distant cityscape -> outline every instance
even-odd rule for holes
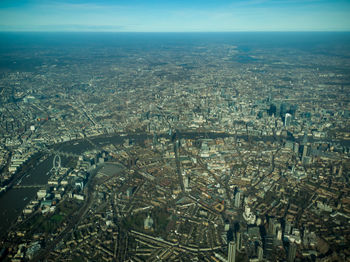
[[[169,34],[112,34],[79,36],[42,33],[31,35],[8,36],[5,44],[0,45],[0,188],[0,260],[9,261],[307,261],[350,261],[350,47],[349,35],[344,33],[344,41],[335,43],[329,40],[332,36],[317,34],[308,36],[289,33],[294,45],[281,41],[279,33],[263,35]]]

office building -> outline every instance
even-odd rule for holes
[[[286,113],[285,116],[284,122],[284,126],[287,127],[291,125],[292,115],[288,113]]]
[[[288,257],[287,261],[290,262],[294,262],[295,259],[297,246],[296,245],[293,241],[291,244],[290,242],[288,253]]]
[[[235,202],[234,204],[236,208],[239,208],[241,205],[241,192],[239,191],[237,191],[235,195]]]
[[[235,262],[236,260],[236,243],[235,241],[231,241],[230,243],[229,241],[228,259],[228,262]]]

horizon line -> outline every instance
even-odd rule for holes
[[[107,31],[99,30],[101,31],[93,30],[0,30],[0,33],[350,33],[350,30],[242,30],[222,31]]]

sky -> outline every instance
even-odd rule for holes
[[[84,0],[53,0],[0,0],[0,31],[61,31],[136,32],[217,32],[240,31],[350,31],[350,0],[171,0]]]

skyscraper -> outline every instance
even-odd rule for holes
[[[190,187],[189,186],[190,182],[190,178],[189,175],[188,175],[184,173],[183,175],[183,179],[184,187],[186,192],[190,191]]]
[[[258,246],[258,259],[259,261],[263,261],[263,248],[260,246]]]
[[[284,126],[287,127],[291,125],[292,115],[288,113],[286,113],[285,116],[284,122]]]
[[[236,208],[239,208],[241,204],[241,192],[239,191],[237,191],[235,195],[235,202],[234,204]]]
[[[276,224],[277,222],[275,218],[271,217],[269,220],[268,227],[268,233],[273,236],[275,236],[276,230]]]
[[[237,251],[241,251],[242,247],[242,243],[241,234],[240,232],[236,232],[236,240],[237,244],[236,245]]]
[[[228,258],[228,262],[235,262],[236,260],[236,242],[234,241],[230,241],[229,243]]]
[[[303,158],[307,156],[308,156],[308,146],[306,145],[303,146],[303,151],[302,156]]]
[[[288,221],[285,222],[284,233],[285,235],[289,235],[291,232],[292,226],[290,222]]]
[[[298,143],[294,143],[294,153],[298,155],[297,156],[299,155],[299,144]]]
[[[294,262],[295,259],[297,246],[296,245],[294,242],[291,242],[289,246],[288,255],[288,260],[286,261],[290,262]]]

